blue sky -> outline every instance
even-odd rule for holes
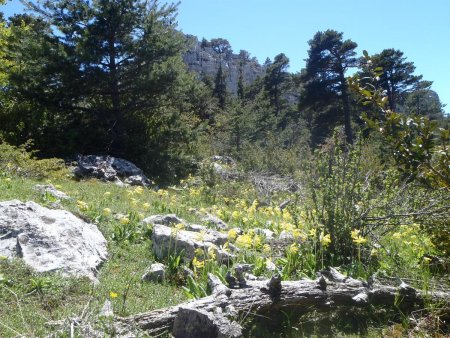
[[[307,56],[308,42],[316,32],[331,29],[343,32],[345,38],[351,39],[357,43],[359,52],[365,49],[371,54],[379,52],[386,48],[394,48],[403,51],[408,61],[414,62],[417,74],[422,74],[426,80],[434,81],[432,88],[439,94],[442,102],[449,105],[444,109],[450,114],[450,0],[259,0],[182,0],[179,9],[178,20],[179,28],[186,33],[209,39],[219,37],[229,40],[235,52],[244,49],[261,62],[267,57],[271,58],[280,53],[285,53],[290,59],[290,71],[297,72],[304,66],[304,60]],[[3,8],[6,14],[21,10],[20,0],[12,0]]]

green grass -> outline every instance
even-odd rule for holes
[[[86,219],[96,222],[108,241],[108,259],[101,268],[98,275],[99,283],[94,285],[91,281],[85,278],[80,279],[63,277],[58,274],[38,274],[23,265],[20,260],[9,261],[5,259],[0,259],[0,303],[4,305],[0,309],[0,337],[14,337],[18,335],[31,336],[44,336],[52,331],[52,327],[45,324],[67,318],[79,317],[83,311],[92,314],[98,313],[106,300],[111,300],[115,314],[125,316],[177,304],[186,300],[181,288],[172,285],[141,282],[141,276],[149,265],[155,261],[151,249],[150,239],[143,234],[132,243],[127,242],[117,243],[111,240],[113,229],[120,222],[112,217],[99,217],[104,207],[109,207],[116,213],[128,214],[130,207],[130,201],[127,197],[127,190],[114,185],[95,181],[78,182],[70,180],[51,181],[73,199],[61,202],[63,207]],[[0,201],[15,199],[23,201],[33,201],[45,205],[53,202],[43,198],[41,194],[33,189],[34,185],[47,183],[43,181],[27,179],[2,177],[0,181]],[[89,209],[83,212],[77,206],[77,200],[83,200],[89,205]],[[147,191],[141,199],[151,201]],[[154,214],[153,210],[149,209],[145,215]],[[108,197],[104,197],[105,192],[111,193]],[[111,299],[111,293],[118,296]],[[33,285],[38,288],[33,291]]]

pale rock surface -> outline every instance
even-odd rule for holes
[[[33,189],[39,192],[44,195],[48,194],[52,196],[56,199],[61,201],[62,200],[66,200],[71,198],[66,194],[65,193],[58,190],[52,185],[51,184],[45,185],[38,185],[40,184],[33,186]]]
[[[54,210],[43,207],[32,201],[24,203],[18,200],[9,201],[0,202],[0,255],[10,258],[17,257],[22,258],[24,262],[38,272],[58,271],[65,275],[86,276],[95,281],[97,269],[107,257],[107,243],[104,237],[95,225],[85,222],[66,210]]]
[[[216,259],[221,262],[227,262],[234,256],[219,247],[223,245],[228,241],[227,235],[221,233],[195,224],[190,224],[174,215],[168,215],[164,216],[158,215],[154,215],[143,220],[144,223],[153,224],[153,232],[152,237],[153,251],[158,259],[163,259],[168,257],[169,255],[178,254],[182,251],[184,260],[188,262],[195,257],[195,250],[199,248],[206,251],[212,250],[216,256]],[[184,225],[186,229],[178,229],[167,225],[179,224],[180,223]],[[168,222],[169,219],[173,221]]]
[[[144,281],[160,282],[164,281],[166,268],[164,264],[160,263],[154,263],[147,269],[141,279]]]

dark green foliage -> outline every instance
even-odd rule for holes
[[[285,54],[281,53],[275,57],[273,63],[269,64],[266,69],[266,75],[264,79],[264,89],[266,93],[269,98],[269,102],[274,109],[275,115],[278,116],[282,110],[284,101],[283,94],[288,84],[290,76],[286,69],[289,67],[289,58],[286,57]]]
[[[302,97],[300,103],[300,110],[305,112],[305,118],[312,124],[322,126],[321,115],[325,115],[324,120],[330,120],[328,129],[333,128],[337,121],[344,123],[347,141],[352,144],[353,140],[353,132],[351,124],[351,112],[350,101],[345,74],[348,69],[357,66],[357,62],[355,50],[357,44],[350,40],[343,40],[343,34],[333,30],[326,30],[328,31],[316,33],[312,40],[308,42],[310,47],[306,64],[306,68],[302,71],[301,78],[303,86]],[[320,141],[320,136],[313,135],[313,143]]]
[[[8,47],[16,62],[22,62],[25,66],[12,72],[10,78],[10,95],[19,103],[2,113],[6,126],[4,134],[7,140],[17,143],[33,138],[43,155],[70,155],[76,152],[91,153],[108,153],[135,161],[151,174],[165,173],[165,177],[176,174],[183,174],[178,169],[189,149],[196,112],[189,101],[201,90],[194,83],[193,77],[187,74],[180,54],[185,48],[183,36],[175,28],[176,7],[172,5],[159,6],[156,1],[149,2],[138,0],[115,1],[99,0],[89,4],[85,2],[47,1],[40,8],[33,6],[37,14],[43,14],[42,19],[26,18],[25,23],[29,29],[17,31]]]
[[[363,62],[363,72],[361,77],[365,77],[368,73],[364,71],[367,67],[380,70],[380,75],[375,83],[376,86],[386,91],[389,107],[393,111],[397,111],[397,106],[403,102],[406,98],[405,93],[409,92],[418,87],[423,90],[427,89],[431,86],[431,82],[422,81],[422,76],[413,75],[415,68],[413,62],[406,62],[406,58],[401,50],[389,49],[384,49],[381,53],[373,55],[371,58],[371,64],[367,65]]]
[[[223,71],[223,67],[221,62],[215,78],[213,94],[218,100],[218,105],[222,110],[225,109],[226,102],[227,98],[226,75],[227,74]]]
[[[221,57],[225,57],[233,52],[230,44],[227,39],[219,38],[215,38],[210,41],[209,46],[213,48],[213,50],[217,53],[221,55]]]

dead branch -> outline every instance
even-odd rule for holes
[[[238,315],[243,315],[250,312],[263,315],[275,310],[284,309],[304,309],[311,308],[322,311],[331,310],[340,307],[365,307],[371,305],[389,307],[395,306],[407,311],[423,306],[425,296],[431,301],[449,305],[450,292],[438,291],[426,295],[402,282],[398,287],[378,284],[374,279],[366,282],[347,277],[339,273],[336,269],[331,268],[321,272],[320,277],[316,280],[305,279],[297,281],[288,281],[280,282],[275,276],[269,281],[247,281],[246,287],[240,288],[229,288],[221,283],[219,279],[213,275],[209,276],[212,295],[179,305],[135,315],[125,318],[119,318],[116,325],[117,332],[121,335],[125,335],[137,329],[145,331],[151,335],[156,335],[171,331],[178,338],[173,329],[179,313],[183,312],[183,323],[187,312],[195,312],[197,321],[201,317],[201,327],[189,326],[183,334],[183,337],[194,337],[205,333],[206,322],[210,322],[213,329],[206,334],[211,337],[219,337],[223,331],[220,323],[226,322],[226,325],[233,325],[234,334],[227,331],[228,336],[239,336],[236,330],[237,323],[233,321]],[[219,318],[212,325],[213,317]]]

